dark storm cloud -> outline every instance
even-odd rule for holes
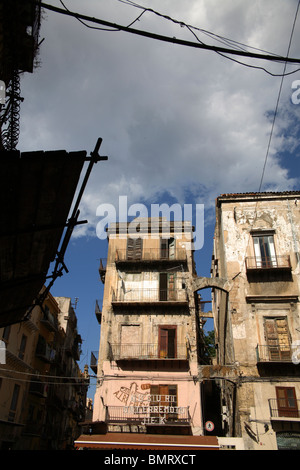
[[[95,166],[83,199],[82,213],[93,225],[97,206],[102,203],[117,203],[119,195],[127,195],[131,202],[151,201],[158,194],[168,192],[182,203],[188,190],[189,194],[211,206],[215,197],[221,192],[257,191],[259,184],[271,128],[270,111],[274,110],[280,83],[280,79],[232,62],[211,52],[199,51],[137,37],[121,32],[91,31],[74,19],[47,11],[42,26],[41,37],[45,37],[40,53],[41,65],[33,75],[25,75],[22,80],[22,94],[26,100],[22,103],[20,150],[57,149],[92,151],[98,136],[103,138],[101,153],[109,156],[109,161]],[[185,22],[252,45],[285,54],[296,7],[293,2],[269,0],[258,4],[252,1],[198,1],[173,0],[169,1],[145,1],[143,4]],[[285,78],[280,108],[286,111],[284,120],[278,120],[272,141],[265,179],[267,186],[291,190],[300,175],[294,174],[290,177],[286,169],[286,163],[277,156],[287,149],[297,149],[297,134],[288,131],[299,117],[299,108],[290,104],[291,82],[297,75]],[[85,3],[75,0],[65,2],[70,10],[128,25],[140,12],[115,0],[91,0]],[[136,24],[137,28],[156,31],[166,35],[182,35],[190,40],[195,39],[186,28],[181,28],[148,13]],[[295,31],[291,56],[300,57],[299,26]],[[264,64],[277,73],[282,73],[283,65]],[[61,6],[60,2],[52,0],[52,4]],[[84,234],[87,228],[82,226],[80,233]]]

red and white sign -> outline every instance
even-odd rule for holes
[[[214,430],[214,423],[211,421],[207,421],[205,424],[205,428],[206,430],[211,432],[212,431]]]

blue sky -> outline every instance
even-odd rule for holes
[[[99,259],[106,256],[107,242],[96,237],[97,207],[101,204],[112,204],[117,208],[119,196],[128,196],[128,204],[141,203],[148,207],[153,203],[205,204],[205,230],[204,247],[195,253],[198,275],[209,276],[213,237],[215,197],[223,193],[258,191],[267,155],[262,190],[282,191],[299,189],[299,146],[300,106],[291,102],[293,81],[300,79],[300,70],[284,78],[270,148],[267,154],[273,118],[281,82],[283,64],[249,59],[242,65],[212,52],[163,43],[123,32],[95,30],[86,27],[75,19],[45,10],[40,35],[42,42],[39,53],[39,65],[33,74],[23,74],[21,81],[21,94],[24,100],[21,105],[20,136],[18,148],[22,151],[43,150],[92,151],[99,136],[104,140],[99,153],[108,156],[108,160],[95,165],[81,203],[81,218],[90,221],[75,230],[67,251],[65,261],[70,273],[57,280],[52,291],[53,295],[79,298],[76,309],[79,331],[83,340],[81,366],[90,361],[90,352],[98,349],[100,329],[94,313],[95,299],[101,299],[103,287],[98,275]],[[132,27],[192,41],[197,40],[190,27],[200,40],[211,45],[224,45],[222,37],[259,49],[286,56],[298,1],[274,0],[255,1],[251,0],[141,0],[142,5],[180,21],[181,25],[148,11]],[[64,0],[70,10],[124,25],[130,24],[143,10],[128,0]],[[289,57],[300,57],[300,18],[296,19]],[[48,0],[50,4],[63,8],[60,0]],[[297,66],[287,65],[286,72],[296,71]],[[253,67],[263,66],[269,73]],[[210,31],[219,36],[207,35]]]

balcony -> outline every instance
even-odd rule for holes
[[[102,318],[102,312],[100,308],[99,304],[101,304],[101,301],[100,300],[96,300],[95,305],[95,315],[99,324],[101,324]]]
[[[112,291],[112,303],[114,306],[121,305],[135,305],[146,304],[157,305],[161,304],[165,305],[167,304],[175,306],[176,305],[188,305],[188,298],[187,293],[185,289],[163,289],[159,288],[145,289],[129,289],[120,288]]]
[[[96,375],[97,373],[98,357],[98,351],[93,351],[92,353],[91,351],[90,367]]]
[[[55,362],[56,356],[56,352],[50,345],[46,343],[45,339],[43,337],[39,336],[39,338],[36,349],[35,353],[37,357],[43,361],[48,363],[52,363]]]
[[[146,263],[150,264],[163,262],[165,266],[166,263],[172,264],[174,262],[180,262],[185,263],[187,260],[187,255],[186,250],[182,248],[178,248],[172,252],[166,249],[160,249],[155,248],[151,249],[144,249],[141,251],[139,250],[128,253],[127,249],[117,249],[116,254],[115,261],[117,265],[123,264]]]
[[[105,258],[101,258],[100,261],[99,270],[100,278],[103,284],[104,284],[105,280],[106,269],[107,265],[107,259]]]
[[[190,425],[191,419],[189,413],[189,407],[169,406],[170,404],[156,404],[154,405],[148,404],[137,406],[106,406],[106,422],[109,424],[133,424],[138,425],[175,426],[183,426]]]
[[[257,362],[292,362],[293,358],[293,354],[297,352],[297,348],[287,344],[287,345],[281,344],[283,345],[257,345],[256,350]]]
[[[151,360],[160,361],[188,361],[188,353],[186,344],[177,344],[173,350],[169,352],[160,348],[157,343],[155,344],[149,344],[151,343],[144,344],[111,344],[110,346],[111,356],[112,360],[119,361],[153,361]]]
[[[261,257],[259,256],[250,257],[246,257],[246,266],[247,272],[252,271],[273,270],[278,271],[276,270],[282,271],[280,270],[291,271],[290,255],[284,255],[282,256]]]
[[[46,311],[40,321],[49,331],[53,332],[58,330],[58,322],[57,318],[48,311]]]
[[[275,398],[273,399],[269,399],[270,414],[272,419],[282,420],[289,421],[289,420],[298,421],[300,420],[300,400],[298,399],[291,399],[290,403],[286,403],[290,405],[291,406],[281,407],[279,405],[279,401]]]

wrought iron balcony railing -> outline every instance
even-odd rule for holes
[[[106,422],[109,423],[143,424],[148,425],[189,425],[191,420],[189,413],[189,407],[182,407],[174,406],[169,404],[165,405],[160,404],[156,405],[146,404],[148,405],[132,406],[106,406]]]
[[[92,370],[96,373],[97,373],[98,357],[98,351],[95,351],[91,352],[90,366]]]
[[[257,345],[256,349],[257,361],[260,362],[292,362],[293,354],[297,352],[296,346],[294,347],[288,344],[287,345],[281,344],[282,345]]]
[[[158,288],[146,289],[133,289],[129,288],[120,288],[112,291],[112,302],[188,302],[187,293],[185,289],[162,289]]]
[[[289,255],[281,255],[283,256],[260,257],[261,256],[247,257],[246,260],[246,270],[255,270],[286,269],[291,269],[290,259]]]
[[[145,248],[141,251],[134,252],[129,252],[125,249],[118,249],[117,248],[115,262],[139,261],[173,261],[186,261],[187,257],[186,249],[181,248],[177,248],[173,251],[156,248]]]
[[[110,344],[111,359],[116,360],[188,360],[188,353],[186,344],[178,344],[173,348],[169,348],[169,351],[164,350],[158,346],[158,344],[140,344]]]
[[[276,418],[299,418],[300,420],[300,400],[298,399],[290,399],[288,402],[284,403],[280,403],[280,399],[273,398],[275,399],[269,399],[269,404],[271,417]]]

